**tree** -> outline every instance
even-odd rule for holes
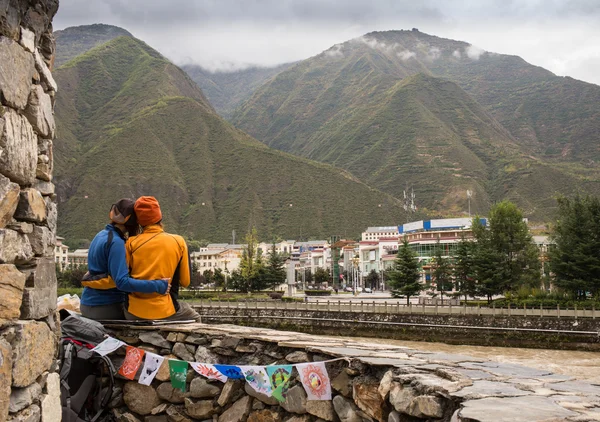
[[[549,249],[550,269],[554,276],[554,285],[569,292],[578,299],[585,299],[588,292],[597,298],[600,294],[600,198],[592,196],[583,196],[578,195],[573,198],[558,197],[558,209],[559,217],[553,229],[552,236],[554,243]]]
[[[88,270],[86,265],[81,264],[77,266],[72,266],[61,271],[57,271],[57,282],[59,286],[68,287],[82,287],[81,282],[85,274]]]
[[[214,283],[216,288],[222,288],[223,291],[226,291],[227,286],[225,284],[225,276],[223,272],[220,268],[215,268],[212,277]]]
[[[467,299],[467,295],[473,297],[477,294],[477,287],[475,281],[475,251],[476,243],[468,240],[463,235],[457,245],[457,247],[453,271],[454,279],[457,291]]]
[[[205,269],[202,274],[204,278],[205,283],[209,285],[213,284],[214,283],[213,274],[212,270],[208,269]]]
[[[440,292],[441,299],[443,300],[444,292],[448,291],[452,291],[453,287],[451,263],[449,259],[443,255],[444,251],[442,246],[438,237],[432,262],[433,269],[432,276],[436,286],[436,290]]]
[[[240,288],[241,291],[246,292],[261,290],[264,288],[264,267],[261,253],[258,248],[258,238],[256,229],[253,227],[246,235],[245,239],[246,245],[243,249],[239,268],[241,277],[243,278],[245,285]]]
[[[190,276],[190,287],[199,287],[202,283],[203,279],[202,275],[199,270],[198,265],[196,262],[192,262],[192,270]]]
[[[365,286],[374,289],[376,288],[379,282],[379,273],[374,269],[372,269],[366,277],[365,280]]]
[[[330,274],[328,270],[321,267],[318,267],[315,271],[314,277],[315,283],[320,284],[327,283],[330,279]]]
[[[393,297],[401,297],[406,296],[407,300],[407,304],[410,303],[410,297],[416,295],[422,291],[423,287],[420,281],[420,277],[419,263],[416,254],[410,247],[406,238],[405,238],[402,245],[399,249],[393,270],[388,272],[388,283],[392,290]]]
[[[511,201],[503,201],[496,204],[490,209],[487,227],[483,225],[477,216],[473,221],[473,233],[477,243],[476,266],[479,270],[478,278],[483,277],[483,282],[480,278],[478,283],[483,284],[490,301],[491,295],[516,290],[521,286],[525,284],[540,286],[540,264],[536,246],[530,234],[522,213]]]
[[[286,257],[282,254],[278,253],[274,243],[271,247],[265,269],[265,282],[266,288],[274,288],[286,282],[286,274],[285,265]]]

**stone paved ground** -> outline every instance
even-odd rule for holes
[[[219,334],[276,343],[282,347],[296,348],[326,355],[356,359],[369,365],[392,367],[401,370],[399,375],[394,375],[393,380],[408,383],[416,390],[434,393],[462,403],[460,409],[452,416],[452,421],[513,422],[560,421],[600,421],[600,386],[575,380],[570,377],[514,364],[493,362],[464,355],[426,352],[395,345],[376,344],[332,337],[317,336],[300,333],[229,325],[190,324],[186,325],[160,327],[164,331],[193,332]],[[391,374],[388,380],[382,378],[379,393],[390,394],[390,402],[397,408],[402,405],[403,396],[389,391],[392,382]]]

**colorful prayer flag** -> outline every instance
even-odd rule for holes
[[[272,396],[280,402],[284,402],[287,393],[289,381],[291,377],[292,373],[293,367],[292,365],[273,365],[265,367],[272,389]]]
[[[188,362],[173,359],[169,359],[169,368],[171,383],[174,388],[178,389],[184,393],[186,389],[186,383]]]
[[[227,377],[231,379],[245,379],[245,377],[241,370],[238,366],[232,365],[214,365],[215,368],[220,372]]]
[[[212,379],[220,381],[224,383],[227,381],[228,377],[224,375],[220,372],[211,364],[194,362],[190,362],[190,366],[199,374],[209,379]]]
[[[248,383],[254,390],[258,392],[267,395],[269,398],[272,394],[272,390],[270,382],[264,366],[241,366],[240,368],[244,375],[245,379]]]
[[[102,356],[106,355],[113,352],[122,346],[127,344],[119,340],[111,337],[109,337],[92,349],[91,350],[97,353]]]
[[[125,359],[118,372],[120,374],[127,379],[133,380],[140,366],[145,352],[141,349],[136,348],[132,346],[126,346],[126,355]]]
[[[296,365],[302,383],[307,395],[307,400],[331,400],[331,389],[329,377],[324,362],[314,362],[312,363],[304,363]]]
[[[157,374],[165,358],[159,355],[150,352],[146,352],[146,357],[142,371],[139,378],[139,383],[145,385],[149,386]]]

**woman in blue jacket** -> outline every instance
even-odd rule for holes
[[[133,236],[137,234],[139,228],[134,211],[134,201],[130,199],[122,199],[111,206],[109,217],[111,221],[106,227],[95,236],[90,245],[88,253],[88,271],[81,282],[84,288],[81,300],[81,311],[83,316],[97,320],[107,320],[124,319],[123,307],[129,292],[168,294],[169,290],[169,279],[145,280],[139,280],[130,277],[126,261],[125,246],[126,236]]]

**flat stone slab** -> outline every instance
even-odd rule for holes
[[[479,399],[489,397],[508,397],[523,396],[531,394],[531,393],[518,388],[509,383],[499,382],[484,380],[478,380],[473,382],[473,386],[466,387],[452,394],[454,396],[469,399]]]
[[[467,401],[463,403],[463,407],[457,413],[457,421],[482,422],[554,422],[569,420],[567,418],[579,416],[579,414],[557,405],[554,401],[544,397],[534,396],[527,396],[525,397],[487,398]]]

